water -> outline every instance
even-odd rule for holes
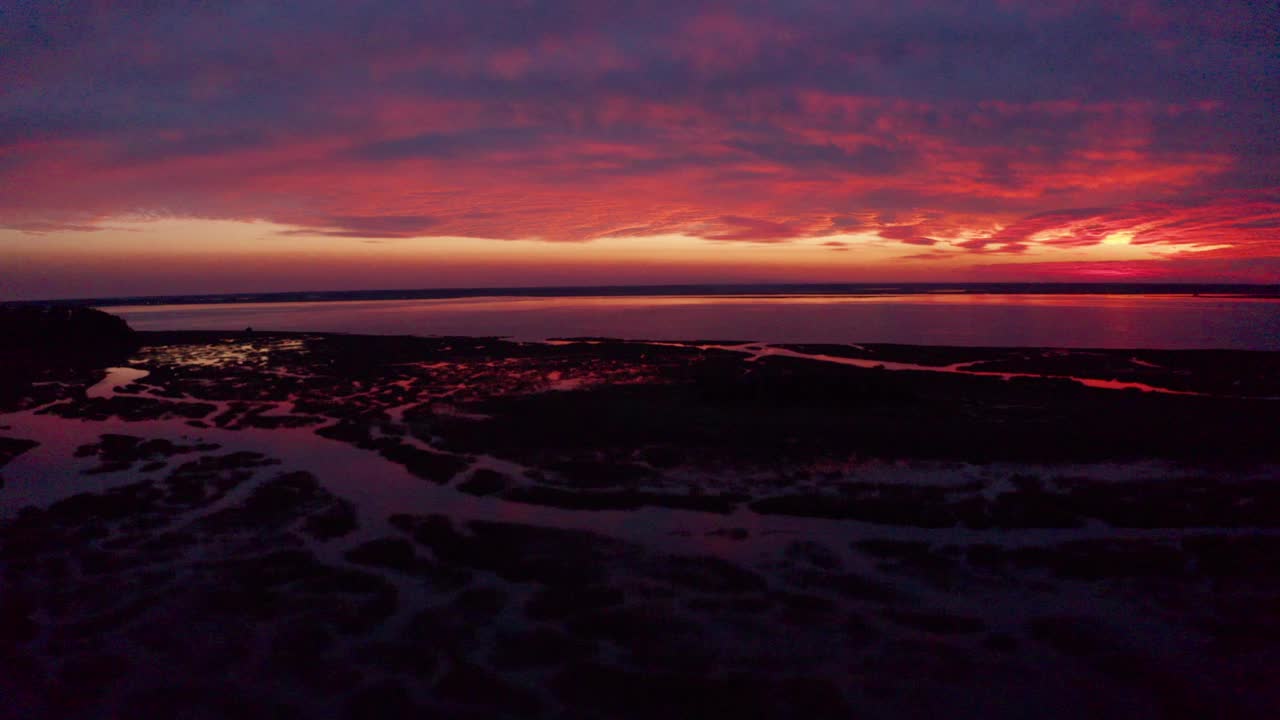
[[[642,296],[624,297],[509,297],[188,305],[123,306],[107,308],[141,330],[237,330],[242,329],[428,335],[506,336],[521,340],[540,340],[554,337],[593,336],[639,339],[830,343],[895,343],[931,345],[1108,348],[1280,350],[1280,300],[1156,295],[1020,295],[914,294],[865,296],[841,295]]]
[[[36,667],[72,667],[80,658],[121,655],[131,660],[100,705],[117,701],[112,692],[170,684],[173,667],[226,665],[224,641],[170,646],[153,640],[178,628],[250,628],[238,641],[248,648],[279,648],[289,629],[327,617],[329,598],[303,593],[304,582],[270,588],[284,610],[278,618],[255,625],[198,597],[217,567],[254,568],[252,557],[284,549],[312,551],[327,566],[351,570],[346,553],[369,540],[401,535],[386,520],[391,514],[444,514],[458,527],[475,520],[590,531],[626,544],[603,552],[608,587],[626,593],[622,609],[671,628],[669,648],[641,636],[638,655],[620,639],[605,639],[599,660],[678,657],[696,641],[716,663],[813,677],[849,691],[876,716],[935,715],[956,707],[982,717],[1010,717],[1057,708],[1070,717],[1083,688],[1101,706],[1145,718],[1146,698],[1174,685],[1198,688],[1209,698],[1262,695],[1267,683],[1239,684],[1257,664],[1257,652],[1235,650],[1234,629],[1265,626],[1265,612],[1249,613],[1252,589],[1215,588],[1189,547],[1231,540],[1270,541],[1276,530],[1248,526],[1115,528],[1093,519],[1077,527],[1009,529],[926,527],[872,521],[763,514],[742,506],[729,515],[665,508],[583,511],[479,497],[423,480],[378,453],[316,434],[315,428],[193,428],[182,420],[79,420],[30,411],[0,415],[6,433],[40,442],[5,466],[0,496],[0,523],[27,505],[44,506],[76,492],[96,492],[150,478],[133,469],[83,475],[100,460],[76,452],[105,433],[219,443],[220,451],[258,451],[283,462],[258,474],[259,481],[283,471],[310,470],[326,490],[354,503],[359,527],[349,535],[322,542],[275,535],[204,534],[187,552],[164,558],[169,575],[114,575],[104,596],[100,576],[36,574],[28,582],[48,584],[58,604],[38,607],[36,618],[59,621],[26,648]],[[1276,347],[1277,303],[1162,297],[744,297],[522,298],[134,307],[120,313],[143,329],[244,328],[405,333],[505,334],[527,339],[586,334],[644,338],[796,341],[1183,347]],[[697,480],[709,488],[746,486],[753,493],[810,492],[822,482],[955,487],[955,496],[996,501],[1030,478],[1131,482],[1142,488],[1199,476],[1253,482],[1277,476],[1274,465],[1202,468],[1155,459],[1114,463],[929,462],[899,458],[845,460],[819,465],[808,481],[789,472],[728,465],[705,472],[670,471],[661,481],[667,491]],[[536,576],[515,581],[479,566],[473,586],[512,599],[506,609],[478,623],[454,593],[410,575],[361,565],[394,590],[399,606],[372,631],[337,641],[316,667],[350,668],[378,684],[390,670],[367,658],[382,644],[414,637],[418,616],[475,634],[446,659],[446,669],[469,662],[490,673],[501,637],[537,628],[571,636],[576,624],[530,620],[520,608],[546,585]],[[182,347],[146,357],[153,372],[180,365],[226,367],[228,382],[252,382],[257,372],[307,373],[309,365],[270,367],[266,348],[235,343]],[[737,595],[764,608],[712,604],[713,595],[670,580],[685,571],[671,557],[720,559],[761,576],[768,591]],[[1184,548],[1187,572],[1123,575],[1127,561],[1111,562],[1116,547],[1142,553]],[[129,384],[147,379],[146,369],[115,367],[86,391],[90,397],[164,397]],[[67,650],[55,642],[64,630],[115,619],[115,606],[145,613]],[[167,531],[241,503],[260,485],[249,481],[213,505],[184,514],[175,509]],[[416,403],[444,396],[452,378],[428,368],[406,380]],[[530,482],[521,458],[466,456],[471,468],[496,468],[517,483]],[[54,569],[109,555],[88,541],[44,557]],[[922,547],[916,560],[888,561],[865,549],[866,540]],[[1047,619],[1085,639],[1058,653],[1039,634]],[[920,371],[917,365],[818,355],[805,356],[842,364]],[[374,393],[372,403],[400,422],[406,397]],[[730,347],[750,358],[801,353],[744,342]],[[551,669],[508,674],[544,694]],[[907,622],[913,616],[972,624],[954,633]],[[833,561],[821,570],[796,550],[824,547]],[[241,674],[216,685],[267,694]],[[1070,575],[1086,550],[1099,578]],[[244,666],[257,677],[293,677],[267,664]],[[930,368],[932,372],[983,372],[968,361]],[[989,568],[971,557],[1034,558]],[[1115,656],[1151,672],[1111,672]],[[1133,583],[1150,581],[1163,589],[1134,599]],[[285,697],[332,699],[285,684]],[[207,385],[192,380],[179,388],[196,399]],[[1220,634],[1203,629],[1221,615],[1231,621]],[[884,602],[858,592],[884,592],[901,599]],[[1147,386],[1083,379],[1097,387]],[[273,412],[289,412],[290,401],[271,401]],[[430,446],[409,434],[402,441],[424,449]],[[400,677],[419,696],[430,690]],[[233,401],[215,400],[215,417]],[[297,347],[287,339],[258,344]],[[811,598],[817,611],[792,602]],[[676,674],[698,665],[678,662]]]

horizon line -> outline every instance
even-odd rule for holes
[[[494,296],[552,297],[567,294],[571,296],[626,296],[650,294],[669,295],[695,294],[726,295],[759,293],[778,294],[785,290],[801,294],[922,294],[921,290],[974,294],[1043,294],[1036,289],[1053,289],[1055,294],[1230,294],[1234,296],[1280,298],[1280,283],[1212,283],[1187,281],[1136,282],[1081,281],[1069,282],[1032,282],[887,282],[805,283],[768,282],[762,283],[679,283],[604,285],[558,285],[412,288],[341,290],[306,290],[181,294],[128,295],[0,301],[0,306],[63,305],[102,307],[141,305],[227,304],[257,302],[329,302],[349,300],[440,299]]]

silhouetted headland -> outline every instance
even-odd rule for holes
[[[141,345],[137,334],[120,318],[95,309],[76,307],[35,305],[18,307],[0,307],[0,378],[0,407],[29,391],[33,383],[65,380],[110,365],[126,361]]]

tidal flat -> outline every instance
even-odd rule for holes
[[[0,717],[330,717],[1143,718],[1272,717],[1280,694],[1280,352],[1068,350],[867,345],[765,345],[738,340],[645,342],[583,337],[532,343],[490,338],[198,331],[138,333],[136,347],[60,364],[54,353],[0,380]]]

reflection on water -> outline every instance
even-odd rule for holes
[[[86,396],[90,398],[107,397],[113,395],[116,390],[148,375],[148,371],[136,368],[124,367],[112,367],[107,369],[107,375],[99,382],[86,390]]]
[[[905,370],[924,372],[938,372],[1001,378],[1007,380],[1015,378],[1070,380],[1092,388],[1112,390],[1133,390],[1173,395],[1196,396],[1210,394],[1174,390],[1144,383],[1092,378],[1077,376],[1022,372],[1003,372],[974,370],[969,368],[979,362],[965,362],[942,366],[934,366],[910,363],[840,357],[823,354],[805,353],[783,348],[753,346],[703,346],[751,353],[751,360],[772,356],[803,358],[870,369]]]
[[[140,330],[254,329],[389,334],[507,336],[522,340],[539,340],[553,337],[594,336],[646,339],[830,343],[868,342],[939,345],[1191,349],[1203,348],[1280,350],[1280,302],[1259,299],[1117,295],[973,295],[937,294],[888,296],[716,296],[497,298],[110,307]]]

